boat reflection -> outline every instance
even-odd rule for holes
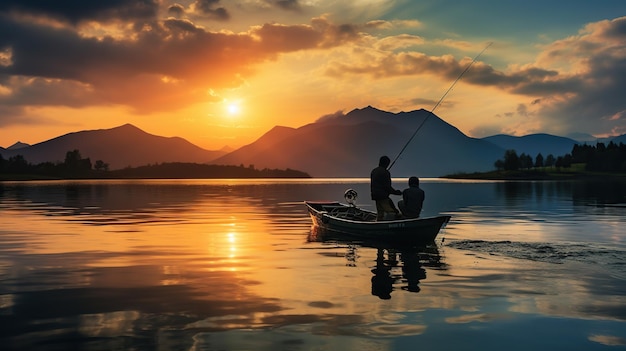
[[[337,234],[322,230],[318,227],[312,226],[308,238],[308,242],[318,242],[332,244],[347,245],[346,257],[348,266],[356,266],[357,252],[361,248],[372,248],[376,249],[375,265],[370,269],[373,274],[371,278],[371,294],[384,300],[391,299],[392,292],[398,289],[409,292],[417,293],[421,291],[420,282],[427,278],[427,268],[440,270],[446,269],[446,265],[442,259],[437,244],[432,242],[415,246],[394,246],[382,241],[378,242],[368,241],[356,241],[344,238]]]
[[[441,269],[446,267],[442,261],[437,246],[434,244],[425,246],[406,249],[377,249],[376,266],[370,271],[375,275],[371,278],[372,286],[371,294],[377,296],[381,299],[390,299],[393,291],[399,287],[402,290],[410,292],[417,293],[421,291],[420,282],[427,278],[427,271],[425,267],[436,269]]]

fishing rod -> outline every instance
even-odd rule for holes
[[[485,51],[494,43],[490,41],[487,46],[479,53],[474,58],[469,64],[454,81],[431,110],[429,114],[427,115],[401,150],[390,165],[388,169],[389,171],[417,134],[418,132],[428,119],[434,112],[434,111],[442,102],[448,94],[462,77],[470,68],[482,54]]]

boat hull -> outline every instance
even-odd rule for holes
[[[419,218],[382,221],[376,221],[376,213],[336,202],[305,202],[313,224],[313,231],[316,235],[330,237],[334,236],[344,239],[350,239],[368,241],[381,241],[398,243],[415,244],[426,243],[434,241],[441,229],[447,225],[451,217],[447,215]]]

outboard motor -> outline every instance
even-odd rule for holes
[[[344,197],[347,203],[351,206],[355,207],[356,205],[356,201],[358,197],[358,193],[353,189],[347,189],[344,194]]]

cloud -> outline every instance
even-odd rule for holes
[[[597,133],[605,133],[611,131],[616,134],[626,133],[626,121],[624,114],[626,110],[626,101],[623,97],[623,91],[626,91],[626,34],[626,16],[609,21],[607,20],[587,25],[579,34],[554,43],[546,47],[540,59],[541,63],[556,65],[566,61],[569,70],[559,75],[558,79],[533,86],[528,86],[529,90],[540,89],[555,96],[550,100],[541,103],[540,113],[551,119],[551,124],[555,129],[559,126],[567,125]],[[574,127],[568,129],[574,132]]]
[[[517,114],[521,116],[528,117],[529,115],[528,107],[524,104],[518,104],[517,109]]]
[[[319,8],[330,9],[316,2],[297,0],[253,0],[241,2],[231,13],[227,8],[231,3],[219,0],[189,0],[167,5],[162,0],[126,0],[92,1],[64,0],[54,2],[7,0],[0,2],[0,103],[4,109],[18,110],[25,106],[53,106],[124,105],[139,113],[176,109],[191,104],[215,99],[208,91],[237,87],[260,70],[263,63],[276,60],[288,53],[339,48],[325,60],[324,79],[360,79],[362,75],[375,81],[410,78],[420,75],[439,78],[443,83],[454,81],[469,64],[480,43],[445,38],[429,39],[415,33],[425,25],[417,20],[381,20],[391,2],[384,2],[385,6],[359,6],[360,11],[340,12],[314,18],[307,24],[286,24],[275,22],[249,27],[238,33],[207,29],[200,25],[208,20],[234,22],[232,16],[251,16],[251,6],[264,14],[272,8],[280,8],[283,16],[294,17],[293,23],[306,11]],[[493,115],[512,113],[515,118],[534,119],[534,126],[552,133],[584,130],[593,133],[626,133],[626,100],[622,96],[626,88],[626,17],[586,24],[578,33],[540,46],[541,53],[529,62],[512,64],[507,67],[490,65],[487,59],[477,61],[463,77],[463,82],[477,87],[495,89],[515,101]],[[514,62],[505,43],[496,43],[489,51],[493,60],[499,62]],[[329,20],[330,16],[355,19],[341,25]],[[438,51],[438,55],[428,54],[430,49]],[[345,8],[358,7],[350,2]]]
[[[435,106],[438,101],[436,100],[418,97],[419,98],[416,98],[410,99],[411,104],[416,105],[422,105],[431,106]]]
[[[319,123],[329,121],[336,120],[344,116],[345,116],[345,114],[343,110],[339,110],[333,113],[324,115],[318,118],[315,122],[315,123]]]
[[[156,0],[118,0],[96,1],[67,0],[45,1],[4,0],[0,2],[0,13],[26,14],[31,15],[49,17],[76,25],[80,22],[91,20],[104,22],[114,20],[135,20],[139,19],[143,20],[155,18],[158,8],[158,4]]]
[[[11,87],[10,94],[0,95],[0,102],[5,106],[18,106],[22,105],[31,106],[53,106],[57,105],[73,107],[83,107],[99,103],[98,98],[88,85],[76,81],[56,79],[46,79],[35,77],[31,78],[21,77],[11,77],[7,85]]]
[[[167,11],[169,15],[173,16],[177,18],[184,16],[185,12],[185,8],[180,4],[174,4],[169,6]]]
[[[588,339],[595,342],[599,343],[603,345],[612,346],[622,346],[626,345],[626,339],[621,337],[616,336],[606,335],[595,334],[589,336]]]
[[[331,62],[328,66],[326,73],[331,76],[339,77],[354,74],[363,74],[370,75],[376,78],[383,78],[429,74],[439,76],[448,81],[454,81],[468,66],[473,59],[466,57],[457,61],[452,55],[430,56],[420,52],[401,52],[385,51],[381,52],[363,51],[359,52],[355,51],[355,56],[362,58],[349,63],[337,61]],[[551,77],[557,76],[559,72],[535,67],[527,67],[511,73],[501,72],[482,62],[475,62],[470,70],[463,76],[463,80],[476,85],[493,86],[508,89],[516,93],[529,93],[534,90],[530,86]],[[372,47],[381,48],[393,49],[409,45],[423,44],[423,39],[414,36],[400,35],[379,40]],[[555,87],[541,87],[546,91],[553,91]],[[566,87],[570,85],[563,83]]]
[[[389,37],[387,37],[377,41],[374,46],[377,50],[390,51],[421,45],[426,41],[422,37],[406,34],[402,34],[404,35],[400,35]]]
[[[278,0],[277,2],[276,0],[276,5],[280,8],[285,10],[294,11],[298,12],[301,11],[301,6],[298,0]]]
[[[223,7],[219,7],[220,0],[196,0],[191,6],[191,11],[211,19],[223,21],[230,19],[230,14],[227,9]]]
[[[361,35],[353,27],[336,25],[324,18],[315,18],[310,25],[292,25],[270,24],[254,27],[244,33],[217,32],[209,31],[187,20],[172,18],[166,20],[145,22],[131,28],[125,37],[90,37],[70,26],[60,27],[28,22],[6,16],[0,23],[0,50],[2,57],[0,68],[0,85],[6,93],[0,94],[0,103],[13,106],[44,105],[83,106],[87,104],[119,104],[129,106],[139,113],[180,108],[189,104],[213,100],[209,90],[238,87],[247,76],[254,74],[259,64],[275,59],[282,54],[302,50],[328,48],[359,39]]]
[[[604,133],[611,131],[615,134],[626,133],[626,101],[623,97],[626,84],[626,17],[588,24],[576,35],[552,43],[543,47],[535,62],[499,70],[478,59],[463,77],[464,83],[485,87],[492,87],[516,96],[531,98],[533,102],[528,106],[518,106],[518,114],[522,116],[534,115],[544,120],[539,128],[564,133],[579,130],[589,130],[596,133]],[[349,60],[333,60],[328,63],[325,72],[327,76],[339,79],[352,75],[367,75],[374,79],[384,79],[422,75],[438,76],[444,81],[454,81],[473,60],[469,57],[458,59],[450,55],[432,56],[416,51],[394,51],[397,49],[414,45],[429,45],[415,36],[399,35],[375,39],[371,49],[364,47],[355,48]],[[453,43],[456,48],[469,48],[469,43]]]
[[[374,52],[370,50],[360,51],[353,51],[354,57],[360,57],[360,59],[356,59],[349,62],[345,61],[334,61],[329,63],[326,72],[327,75],[339,78],[349,75],[358,74],[362,74],[369,75],[375,78],[384,78],[425,74],[435,74],[442,75],[447,77],[461,72],[460,65],[451,55],[446,55],[438,57],[432,56],[417,52]],[[383,44],[384,47],[384,41],[391,41],[390,37],[384,39]]]

